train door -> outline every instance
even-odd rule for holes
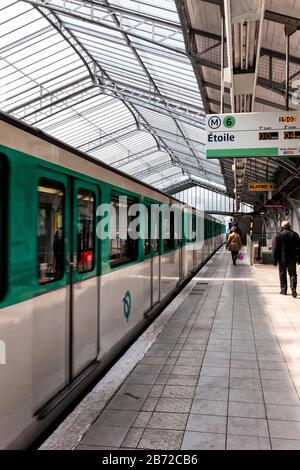
[[[32,334],[33,368],[33,407],[39,415],[40,408],[59,392],[69,384],[69,349],[70,341],[69,278],[67,266],[65,261],[70,252],[70,181],[64,174],[43,168],[38,171],[37,186],[37,226],[32,228],[36,235],[37,277],[36,281],[38,295],[34,296],[32,300],[33,330]]]
[[[178,240],[178,244],[179,258],[179,283],[183,280],[184,276],[183,269],[183,255],[184,257],[183,250],[184,250],[183,246],[183,242],[182,238]]]
[[[154,210],[150,220],[152,225],[151,232],[152,236],[151,245],[152,252],[151,257],[151,279],[152,277],[151,286],[151,304],[152,308],[160,299],[160,280],[161,264],[159,242],[160,238],[159,237],[160,232],[159,223],[159,212]]]
[[[184,243],[183,245],[184,221],[184,211],[180,208],[179,208],[176,214],[177,221],[177,225],[175,237],[175,244],[177,245],[178,255],[178,283],[179,283],[184,279],[183,264],[183,249]]]
[[[36,414],[41,415],[48,409],[53,398],[62,391],[89,365],[97,358],[99,348],[98,331],[99,288],[98,283],[99,243],[96,239],[95,215],[99,197],[97,186],[76,179],[72,179],[63,174],[46,169],[39,170],[37,194],[38,198],[37,253],[38,268],[37,273],[40,292],[33,300],[33,378],[34,384],[33,405]]]
[[[197,221],[196,217],[198,216],[196,214],[193,210],[192,219],[192,224],[193,242],[193,270],[195,271],[197,267],[197,240],[196,233],[197,225]]]
[[[72,247],[70,267],[70,277],[71,291],[70,295],[71,303],[71,362],[70,366],[72,380],[91,363],[97,358],[99,347],[99,327],[98,323],[99,293],[99,278],[98,274],[99,252],[99,242],[96,237],[96,208],[99,203],[99,195],[97,186],[77,179],[73,181],[72,196]]]

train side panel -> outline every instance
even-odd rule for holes
[[[8,162],[7,170],[1,169],[1,178],[8,183],[6,217],[1,222],[2,231],[6,232],[7,275],[0,280],[7,283],[0,301],[0,340],[6,344],[6,365],[1,364],[0,399],[0,448],[18,448],[25,447],[44,430],[71,400],[124,346],[145,324],[145,314],[177,290],[179,281],[188,278],[195,267],[205,260],[221,242],[221,236],[210,234],[200,249],[184,244],[164,253],[161,241],[158,255],[145,257],[143,243],[139,243],[139,256],[134,262],[114,268],[109,266],[109,245],[99,241],[99,269],[81,282],[72,282],[70,272],[73,268],[66,263],[63,277],[52,284],[40,285],[38,275],[38,188],[42,169],[65,185],[66,217],[71,214],[71,191],[69,183],[77,178],[90,179],[93,172],[97,178],[91,179],[90,184],[98,185],[101,196],[105,195],[107,203],[112,189],[109,183],[109,170],[105,170],[105,185],[98,176],[101,172],[101,167],[89,162],[87,175],[79,174],[80,158],[75,156],[72,163],[71,153],[63,151],[19,129],[15,136],[21,151],[23,138],[25,151],[29,151],[31,143],[37,153],[40,144],[43,160],[2,147],[0,158]],[[94,372],[56,408],[40,420],[39,410],[56,394],[63,391],[86,367],[96,359],[101,361]],[[140,198],[146,196],[166,202],[168,198],[147,188],[140,192],[141,183],[132,182],[112,172],[114,184],[123,186],[124,191],[132,191]],[[71,224],[68,219],[66,235],[66,255],[70,252]],[[9,140],[13,143],[14,129],[10,127]],[[75,359],[71,365],[70,360],[72,353]],[[47,145],[49,149],[49,161],[47,161]]]

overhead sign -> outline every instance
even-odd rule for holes
[[[208,159],[217,158],[240,158],[294,156],[300,156],[300,112],[278,112],[276,113],[247,113],[233,114],[211,115],[207,115],[207,122],[206,155]]]
[[[274,183],[251,183],[248,185],[248,189],[251,191],[256,191],[260,192],[267,191],[273,191],[274,189]]]
[[[270,200],[269,201],[268,200],[264,206],[266,208],[278,209],[282,209],[283,208],[283,204],[280,202],[278,202]]]

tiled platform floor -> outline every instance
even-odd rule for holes
[[[300,449],[300,299],[279,295],[277,269],[272,266],[259,266],[251,267],[245,262],[235,267],[231,265],[230,255],[222,250],[212,258],[204,275],[198,275],[199,283],[182,304],[151,348],[131,374],[96,422],[84,436],[77,449],[198,449]]]

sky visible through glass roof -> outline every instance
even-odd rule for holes
[[[1,27],[0,34],[0,102],[1,110],[23,120],[111,165],[161,189],[192,178],[218,188],[224,188],[224,182],[218,162],[206,161],[204,153],[205,123],[201,97],[191,63],[185,51],[185,45],[174,0],[35,0],[2,0],[0,6]]]

